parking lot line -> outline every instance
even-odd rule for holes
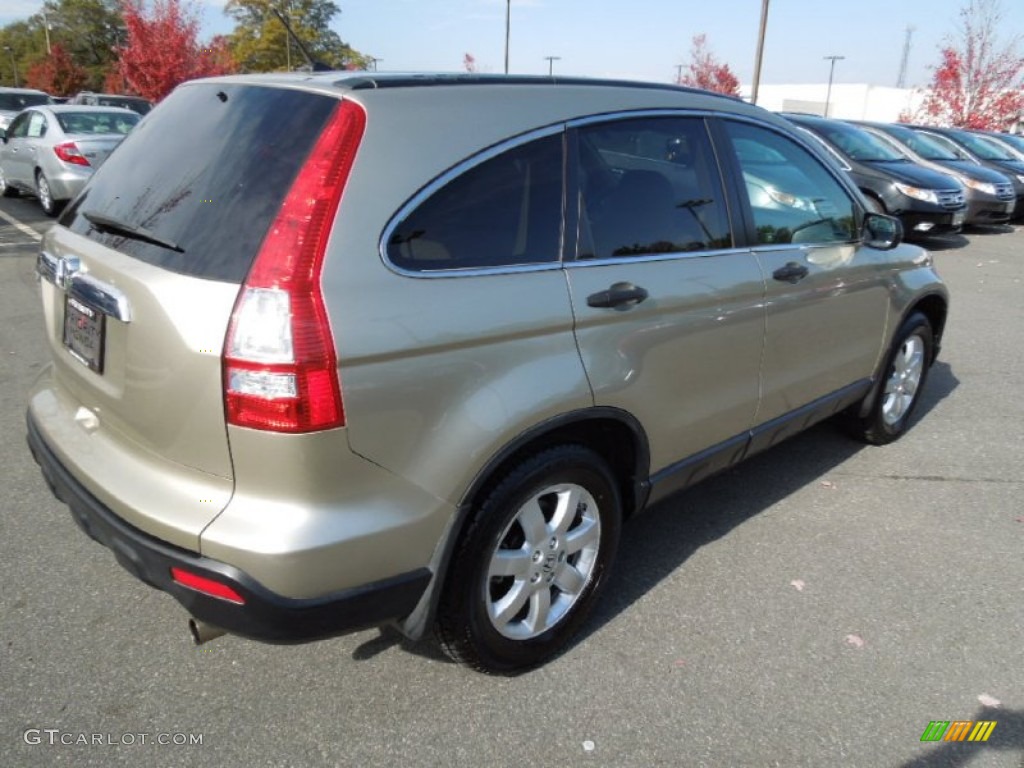
[[[41,240],[42,235],[28,225],[22,222],[8,213],[0,210],[0,218],[7,222],[24,234],[37,242]]]

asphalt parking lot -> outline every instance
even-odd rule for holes
[[[33,272],[36,232],[48,225],[32,200],[0,201],[0,467],[0,642],[0,766],[153,766],[856,766],[904,768],[1024,766],[1024,353],[1024,227],[987,230],[942,241],[934,256],[954,298],[941,360],[934,369],[916,424],[904,439],[886,448],[866,448],[826,423],[649,511],[626,527],[615,577],[597,613],[569,652],[539,670],[512,679],[488,678],[449,663],[425,647],[407,648],[390,634],[371,631],[306,646],[274,647],[227,637],[196,649],[189,641],[185,614],[174,600],[139,584],[82,533],[47,489],[25,446],[24,406],[31,381],[47,358]],[[921,743],[930,721],[996,721],[987,743]]]

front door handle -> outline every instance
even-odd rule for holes
[[[643,288],[628,282],[619,282],[612,285],[609,289],[597,292],[587,297],[588,306],[598,308],[625,308],[626,306],[638,304],[648,298],[648,292]]]
[[[791,261],[773,272],[773,279],[794,284],[800,281],[808,275],[809,271],[807,267],[796,262]]]

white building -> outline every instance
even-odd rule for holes
[[[896,122],[903,111],[912,112],[921,104],[923,97],[921,91],[865,84],[844,84],[833,83],[829,101],[828,116],[843,119],[866,120],[884,122]],[[826,111],[827,82],[818,84],[759,85],[758,105],[772,111],[788,111],[824,115]],[[740,86],[743,99],[750,101],[751,85]]]

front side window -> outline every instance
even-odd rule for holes
[[[27,134],[30,118],[32,113],[21,113],[10,125],[7,134],[9,138],[24,138]]]
[[[732,240],[722,184],[704,121],[699,118],[656,117],[624,120],[582,127],[578,131],[580,231],[577,259],[602,259],[702,251],[732,247]]]
[[[757,242],[763,244],[784,244],[794,242],[845,242],[855,238],[856,206],[853,199],[817,158],[794,141],[776,132],[746,123],[725,121],[726,130],[731,140],[743,175],[756,229]]]
[[[469,168],[435,191],[399,222],[389,236],[386,248],[389,261],[397,267],[412,271],[474,269],[557,262],[560,254],[563,184],[563,135],[557,134],[519,145]]]

